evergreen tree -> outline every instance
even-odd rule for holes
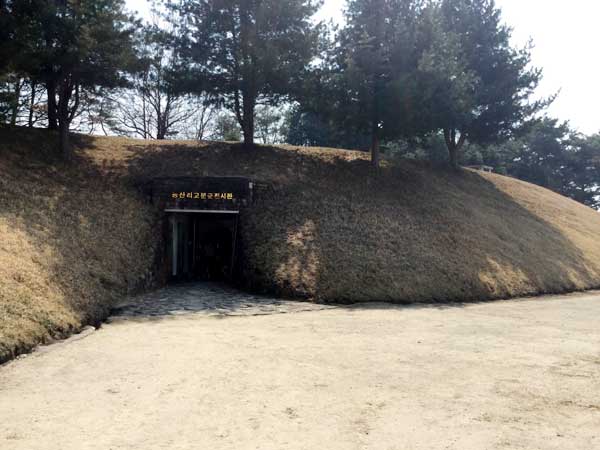
[[[284,112],[279,108],[265,106],[261,106],[256,109],[255,120],[256,133],[263,144],[268,144],[270,145],[283,142],[284,137],[281,132],[284,131],[284,126],[283,122]]]
[[[330,145],[330,131],[322,119],[312,112],[304,112],[299,106],[295,105],[286,113],[285,126],[286,131],[285,142],[292,145],[325,147]]]
[[[393,138],[406,132],[404,92],[416,70],[418,61],[417,30],[423,3],[419,0],[349,0],[346,12],[346,25],[339,32],[331,45],[330,55],[325,58],[319,81],[326,86],[327,95],[317,92],[313,97],[317,105],[314,110],[328,111],[339,128],[346,128],[360,135],[369,134],[372,164],[376,169],[379,165],[381,140]]]
[[[309,108],[305,108],[301,105],[295,105],[286,112],[284,127],[284,139],[286,143],[293,145],[365,150],[369,149],[371,142],[369,135],[358,132],[355,129],[347,128],[338,122],[330,119],[326,114],[321,114]]]
[[[239,142],[241,139],[241,132],[239,124],[235,118],[229,112],[221,112],[216,118],[214,126],[214,130],[211,138],[220,141],[228,141]]]
[[[550,189],[588,205],[594,207],[600,206],[599,192],[600,184],[600,139],[596,136],[586,137],[580,135],[572,130],[567,123],[561,123],[555,119],[545,118],[536,122],[526,135],[516,140],[511,146],[514,152],[508,165],[509,174]]]
[[[252,147],[254,140],[255,122],[255,109],[258,104],[272,104],[282,99],[299,95],[303,77],[314,55],[317,37],[316,28],[311,19],[320,4],[320,0],[183,0],[169,3],[168,17],[174,28],[180,51],[185,63],[187,80],[183,83],[184,88],[192,92],[207,92],[216,103],[224,106],[233,112],[243,131],[244,142],[247,148]]]
[[[12,0],[0,0],[0,75],[5,74],[8,70],[12,60],[16,51],[16,43],[14,38],[15,30],[14,17],[12,13]]]
[[[541,79],[541,70],[530,67],[531,58],[529,47],[517,49],[510,45],[511,29],[501,22],[501,12],[495,5],[494,0],[442,0],[435,9],[437,17],[432,21],[432,38],[420,66],[424,107],[422,111],[422,120],[432,128],[443,131],[451,164],[457,168],[462,147],[467,140],[473,143],[487,144],[507,139],[535,113],[547,105],[551,100],[532,102],[530,98]]]
[[[19,54],[15,64],[19,71],[26,73],[31,79],[45,84],[47,96],[48,127],[59,130],[61,150],[66,159],[70,158],[71,152],[68,140],[69,127],[79,108],[83,90],[99,87],[113,88],[125,83],[122,71],[128,68],[134,59],[132,48],[132,35],[135,27],[132,19],[125,14],[123,0],[13,0],[11,13],[15,24],[15,38],[19,43]]]
[[[471,164],[482,164],[492,166],[496,172],[506,174],[545,187],[589,206],[600,208],[600,135],[584,136],[571,129],[568,123],[547,117],[529,123],[519,135],[499,144],[481,145],[469,143],[465,145],[465,160]]]

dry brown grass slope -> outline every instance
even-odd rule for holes
[[[242,217],[246,286],[254,290],[332,302],[383,301],[401,302],[482,300],[542,293],[555,293],[600,287],[600,213],[544,189],[506,177],[469,171],[456,172],[412,161],[385,164],[378,177],[372,176],[365,154],[331,149],[280,147],[260,147],[249,153],[238,145],[225,143],[149,142],[119,138],[77,137],[77,164],[65,169],[48,156],[53,145],[49,134],[42,130],[12,130],[0,132],[0,353],[79,327],[83,323],[103,316],[110,301],[142,276],[152,263],[152,247],[156,237],[154,212],[141,200],[133,186],[158,176],[244,175],[271,186]]]
[[[600,287],[600,213],[545,189],[507,177],[470,171],[456,172],[413,161],[386,164],[379,177],[372,177],[366,154],[329,149],[282,147],[277,148],[261,147],[250,153],[236,145],[182,142],[156,143],[107,138],[97,140],[85,151],[88,159],[140,182],[156,176],[243,175],[270,184],[272,188],[243,219],[247,284],[254,289],[326,301],[390,301],[399,302],[491,299],[550,292],[554,293]]]
[[[65,167],[52,156],[56,143],[55,137],[43,130],[0,130],[0,363],[49,339],[64,337],[86,324],[98,322],[105,318],[112,301],[122,295],[144,276],[152,258],[151,237],[152,213],[136,195],[122,183],[99,176],[92,166],[81,163],[73,167]]]

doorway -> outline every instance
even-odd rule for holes
[[[237,211],[181,211],[169,211],[169,236],[167,240],[167,259],[170,272],[169,277],[170,281],[232,281],[236,257],[236,249],[238,222],[239,215]]]

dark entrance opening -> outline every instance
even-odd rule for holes
[[[169,215],[169,235],[167,241],[167,258],[170,272],[169,280],[174,281],[232,281],[236,257],[236,248],[238,221],[238,211],[190,211],[182,210],[180,211],[167,211]]]

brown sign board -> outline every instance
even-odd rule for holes
[[[165,210],[197,210],[226,211],[237,210],[248,205],[252,202],[253,184],[250,179],[243,177],[166,177],[153,179],[149,184],[149,193],[154,204]]]

